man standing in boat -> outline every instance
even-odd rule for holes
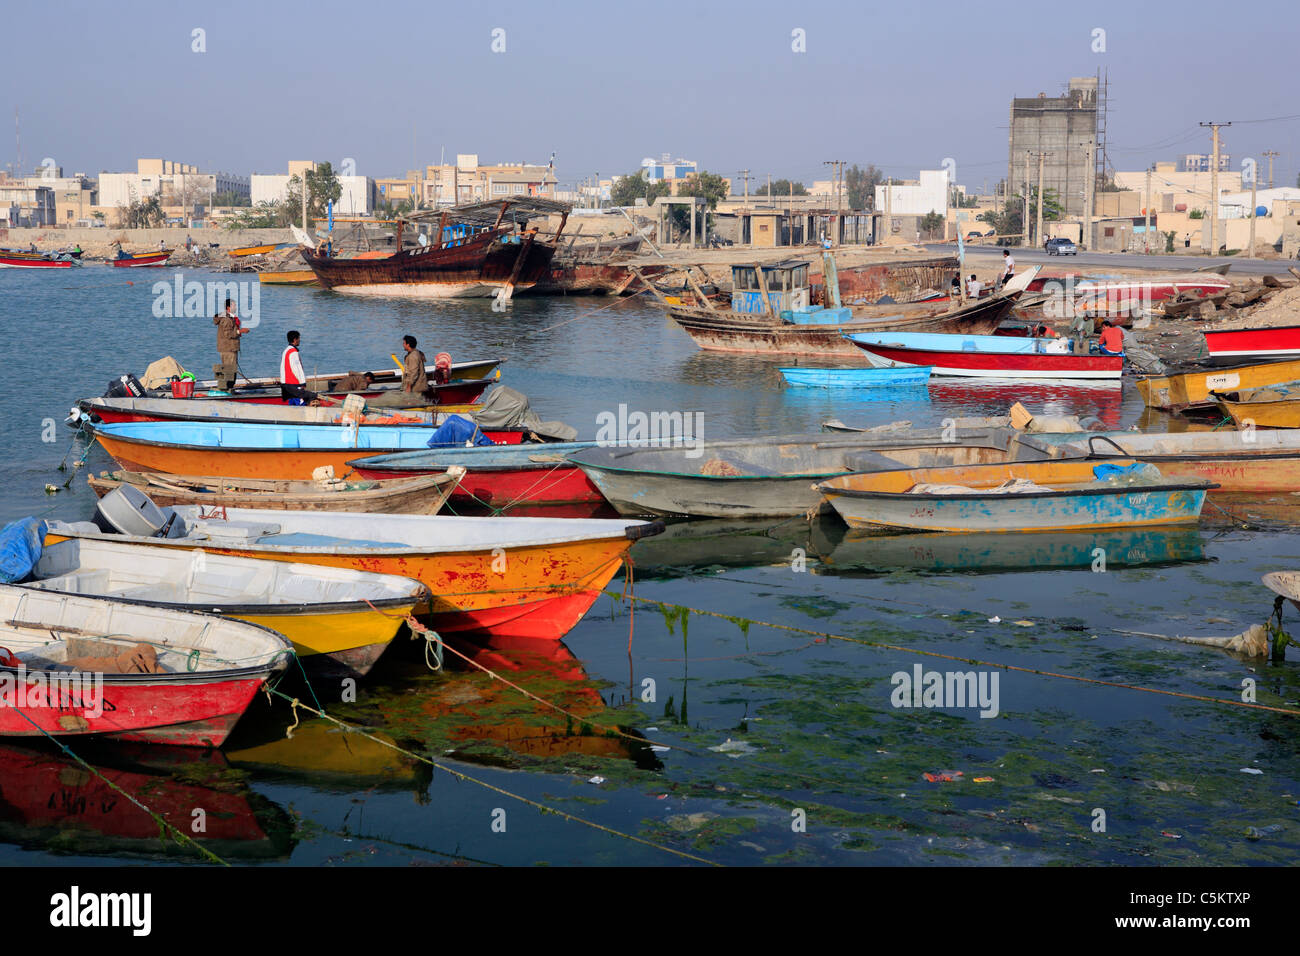
[[[1015,262],[1008,249],[1004,249],[1002,254],[1004,258],[1004,269],[997,287],[1001,288],[1014,277],[1015,272]]]
[[[291,330],[286,334],[287,346],[281,355],[280,367],[281,397],[291,404],[308,404],[316,401],[317,395],[305,388],[305,376],[299,355],[300,333],[296,330]]]
[[[417,341],[415,337],[408,334],[403,337],[403,347],[405,351],[402,380],[402,392],[411,395],[422,395],[428,391],[428,381],[426,369],[427,360],[423,352],[417,348]]]
[[[237,361],[241,343],[241,337],[250,330],[242,328],[240,320],[234,311],[233,299],[226,298],[224,313],[214,316],[213,321],[217,328],[217,345],[221,364],[213,366],[218,389],[229,392],[233,389],[238,369]]]

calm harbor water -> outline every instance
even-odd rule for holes
[[[725,864],[1289,864],[1298,854],[1300,775],[1295,717],[1115,685],[1240,701],[1247,680],[1261,705],[1300,708],[1298,664],[1241,660],[1216,651],[1121,632],[1229,636],[1268,619],[1273,597],[1258,581],[1266,571],[1300,566],[1300,536],[1290,498],[1217,501],[1236,521],[1208,504],[1201,528],[1083,536],[913,536],[855,539],[833,520],[680,524],[635,546],[634,596],[709,613],[666,612],[656,605],[602,598],[561,646],[465,648],[482,663],[581,719],[564,718],[461,664],[431,674],[414,642],[396,643],[348,703],[337,686],[284,686],[379,739],[431,756],[445,769],[431,769],[375,741],[300,715],[297,727],[285,701],[258,699],[221,754],[77,744],[72,747],[103,775],[186,830],[196,806],[210,822],[200,842],[229,862],[300,864],[682,864],[683,858],[563,819],[454,776],[452,770],[555,809],[682,852]],[[1093,415],[1112,428],[1137,423],[1143,406],[1134,389],[939,384],[877,398],[783,388],[774,361],[703,354],[660,312],[635,299],[520,299],[502,315],[486,301],[431,303],[355,300],[311,289],[261,289],[259,326],[246,338],[240,365],[248,375],[274,375],[287,328],[300,329],[307,372],[381,367],[410,332],[427,354],[504,358],[503,383],[527,393],[543,418],[564,420],[592,438],[602,411],[701,412],[706,439],[814,430],[830,417],[866,426],[902,419],[930,427],[951,416],[1001,414],[1018,398],[1036,413]],[[118,271],[92,265],[55,274],[0,271],[0,357],[8,373],[0,418],[0,520],[38,514],[80,520],[94,509],[84,474],[112,467],[96,447],[66,489],[58,465],[86,450],[61,423],[73,401],[165,354],[209,378],[216,336],[210,318],[155,318],[153,283],[174,281],[175,270]],[[92,774],[52,748],[0,742],[0,863],[199,862],[194,851],[160,843],[155,825]],[[923,671],[974,671],[996,684],[996,716],[980,717],[980,708],[894,707],[895,683]],[[242,278],[186,271],[200,281]],[[662,742],[653,748],[610,732]]]

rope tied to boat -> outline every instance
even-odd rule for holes
[[[293,723],[286,730],[286,739],[292,739],[294,730],[299,726],[298,708],[300,705],[299,699],[295,697],[290,700],[291,715],[293,719]]]
[[[440,635],[434,630],[423,625],[412,615],[407,614],[406,622],[411,631],[412,639],[418,639],[422,637],[425,643],[424,650],[425,663],[431,671],[437,672],[443,670],[444,664],[444,644]]]

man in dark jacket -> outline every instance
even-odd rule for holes
[[[250,331],[241,327],[241,322],[234,310],[233,301],[227,297],[224,312],[213,317],[213,321],[217,328],[217,346],[221,364],[213,366],[218,389],[228,391],[233,389],[238,369],[238,355],[241,343],[241,337]]]

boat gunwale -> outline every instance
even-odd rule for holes
[[[834,495],[853,498],[924,500],[982,500],[994,497],[999,500],[1042,499],[1057,497],[1092,497],[1134,493],[1189,491],[1210,491],[1222,487],[1217,483],[1205,479],[1192,482],[1174,482],[1156,485],[1126,486],[998,493],[992,488],[966,493],[945,494],[926,492],[890,492],[843,488],[824,488],[830,481],[818,483],[817,489],[827,496]],[[857,474],[881,474],[885,472],[866,472]],[[837,477],[854,477],[854,475]]]

